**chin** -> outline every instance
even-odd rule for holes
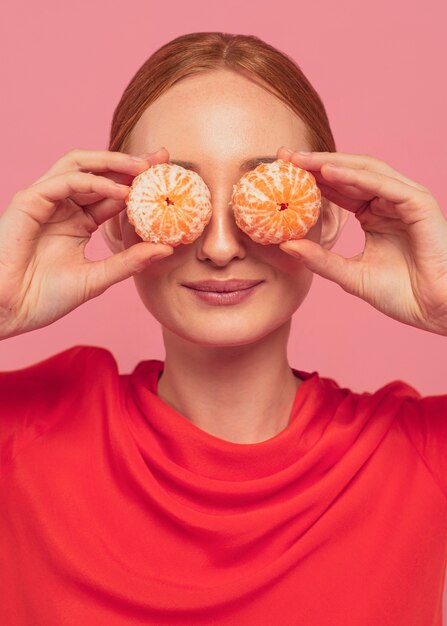
[[[162,322],[163,332],[168,332],[172,335],[176,336],[192,344],[208,347],[217,348],[233,347],[254,344],[261,341],[286,324],[290,324],[291,320],[290,317],[284,320],[264,321],[257,319],[254,326],[253,319],[249,320],[246,319],[232,320],[229,315],[226,320],[215,320],[212,322],[202,323],[196,318],[195,322],[185,326],[186,318],[181,325]]]

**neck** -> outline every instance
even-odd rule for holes
[[[163,328],[166,353],[164,369],[158,383],[158,396],[201,429],[214,436],[235,443],[256,443],[272,438],[287,427],[296,393],[302,381],[293,374],[287,360],[287,344],[291,320],[255,344],[214,348],[191,343]]]

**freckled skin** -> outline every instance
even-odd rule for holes
[[[229,70],[220,70],[189,76],[180,80],[148,107],[132,130],[129,152],[136,155],[153,152],[162,146],[167,148],[170,160],[194,161],[198,166],[197,171],[211,192],[212,215],[202,234],[190,244],[176,246],[172,255],[148,267],[133,277],[143,305],[161,323],[166,354],[165,370],[159,382],[159,395],[201,428],[232,441],[255,441],[272,436],[285,426],[299,381],[291,373],[287,359],[287,345],[292,316],[304,300],[310,288],[313,275],[300,261],[284,252],[275,244],[259,245],[237,226],[230,203],[233,187],[245,173],[239,166],[243,161],[260,156],[275,156],[282,145],[298,150],[310,150],[304,123],[283,103],[254,80]],[[264,281],[243,303],[231,306],[207,306],[180,283],[205,279],[222,280],[231,278],[256,279]],[[305,237],[329,247],[336,241],[341,217],[335,208],[319,218]],[[123,210],[113,231],[121,231],[122,240],[108,240],[111,248],[128,247],[140,240]]]
[[[218,346],[248,343],[282,325],[301,304],[309,290],[313,274],[300,263],[279,249],[277,245],[259,245],[237,227],[229,202],[233,187],[244,173],[239,170],[239,163],[249,158],[264,155],[275,155],[281,144],[300,149],[311,149],[305,138],[305,124],[277,98],[252,81],[233,72],[225,71],[192,76],[182,79],[150,105],[133,129],[129,151],[135,154],[154,151],[162,145],[168,149],[170,160],[180,159],[198,163],[201,168],[198,172],[210,190],[212,199],[212,217],[201,236],[191,244],[177,246],[173,255],[159,264],[155,264],[134,277],[139,294],[148,310],[166,327],[190,340]],[[208,277],[221,279],[236,277],[265,279],[266,289],[261,308],[259,300],[238,308],[234,306],[229,316],[229,307],[213,307],[213,325],[209,325],[210,311],[191,302],[188,294],[175,287],[178,282],[203,279]],[[121,212],[120,221],[126,247],[140,240],[125,215]],[[321,218],[306,236],[311,239],[320,241]],[[249,309],[256,310],[256,316],[248,313]]]

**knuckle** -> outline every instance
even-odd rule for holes
[[[87,172],[76,170],[71,171],[71,176],[74,181],[79,182],[84,181],[82,180],[88,179],[92,177],[92,173],[91,172]]]
[[[65,179],[66,182],[69,186],[72,191],[73,191],[78,187],[82,185],[85,174],[82,173],[77,171],[70,171],[65,174],[66,178]]]
[[[78,165],[83,151],[78,148],[75,148],[68,151],[64,154],[62,158],[65,160],[69,161],[71,163]]]
[[[82,151],[78,148],[73,148],[66,153],[66,154],[74,157],[79,156],[79,155]]]
[[[15,192],[12,198],[12,202],[15,203],[19,203],[23,201],[23,200],[26,196],[29,190],[25,189],[19,189],[19,190]]]
[[[376,157],[370,154],[366,153],[363,153],[360,155],[363,160],[363,163],[365,167],[368,165],[377,165],[381,162]]]
[[[129,277],[133,276],[142,270],[144,266],[140,267],[134,264],[130,263],[129,254],[128,256],[127,252],[121,255],[120,254],[120,259],[125,272]]]
[[[420,191],[424,194],[427,194],[431,196],[432,196],[432,193],[430,189],[420,184],[419,183],[419,187]]]

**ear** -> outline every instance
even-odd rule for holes
[[[122,237],[119,215],[116,215],[104,222],[98,227],[103,237],[111,251],[115,254],[120,252],[125,249]]]
[[[329,201],[325,197],[322,202],[322,226],[320,240],[320,245],[327,249],[331,249],[334,245],[340,236],[345,224],[350,216],[350,212]]]

